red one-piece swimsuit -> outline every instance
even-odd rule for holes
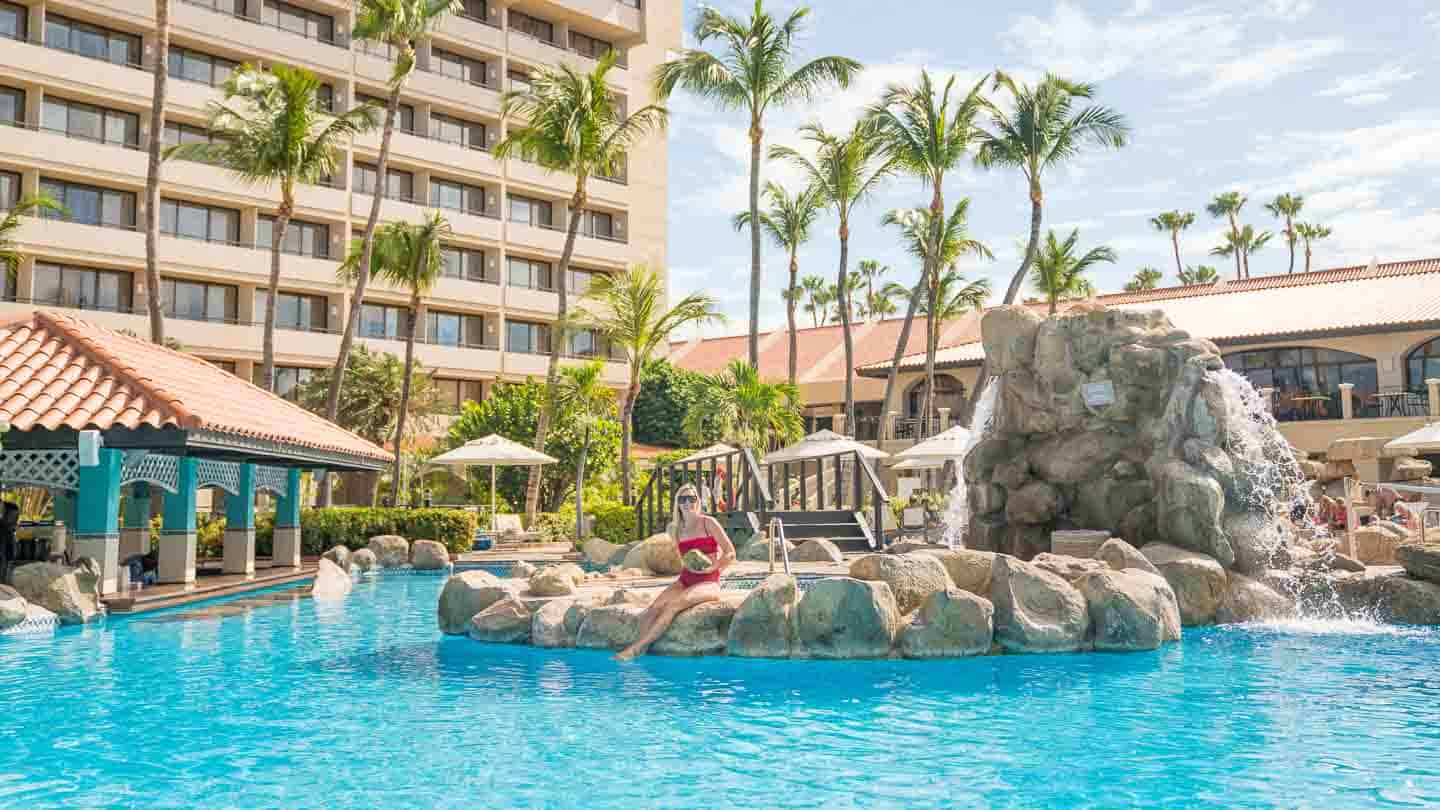
[[[719,548],[717,540],[708,534],[683,540],[678,543],[678,549],[682,558],[689,550],[698,550],[714,558],[718,553]],[[703,573],[693,572],[687,569],[682,569],[679,578],[680,584],[686,589],[702,583],[717,582],[721,579],[719,568]]]

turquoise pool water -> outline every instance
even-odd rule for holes
[[[482,808],[799,807],[1081,806],[1351,807],[1440,803],[1440,634],[1429,630],[1372,628],[1204,630],[1156,654],[1001,657],[943,662],[784,662],[650,658],[619,666],[602,653],[491,646],[438,635],[433,613],[442,578],[409,576],[365,581],[345,603],[288,602],[202,621],[119,619],[102,628],[66,629],[53,639],[0,638],[0,807],[308,807]]]

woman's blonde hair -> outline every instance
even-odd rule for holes
[[[699,492],[693,483],[684,483],[675,493],[672,503],[672,519],[668,527],[668,532],[677,542],[681,539],[679,535],[685,525],[685,516],[679,506],[679,498],[687,494],[699,499]]]

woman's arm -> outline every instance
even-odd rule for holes
[[[737,561],[737,554],[732,542],[722,525],[715,518],[706,516],[709,523],[710,535],[716,539],[719,550],[719,556],[716,567],[722,571]]]

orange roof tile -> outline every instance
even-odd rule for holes
[[[232,375],[199,358],[57,313],[37,311],[30,315],[0,323],[0,413],[16,430],[43,429],[177,428],[211,432],[346,456],[371,462],[390,459],[384,449],[288,401]]]

